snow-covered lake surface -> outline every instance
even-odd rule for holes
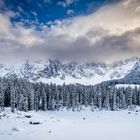
[[[0,140],[139,140],[140,138],[140,132],[139,134],[140,126],[140,108],[135,109],[137,110],[131,111],[126,110],[124,111],[96,111],[92,112],[88,110],[79,112],[66,111],[60,112],[62,111],[54,111],[56,112],[49,111],[45,112],[41,111],[35,112],[27,112],[29,113],[22,112],[14,113],[16,114],[11,113],[9,109],[7,109],[4,112],[0,113],[2,116],[0,120]],[[38,122],[38,121],[42,124],[36,125],[30,124],[30,121],[34,122]],[[26,118],[25,115],[31,115],[31,118]]]

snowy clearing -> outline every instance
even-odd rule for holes
[[[126,110],[122,111],[97,111],[91,112],[90,110],[86,109],[86,111],[77,112],[67,111],[49,111],[45,112],[41,111],[35,112],[19,112],[14,114],[10,112],[9,108],[4,111],[4,112],[0,113],[1,117],[0,122],[0,140],[23,140],[27,139],[34,140],[78,140],[76,139],[83,140],[133,140],[139,140],[140,136],[139,129],[140,131],[140,108],[138,108],[134,111],[130,111]],[[41,124],[34,125],[29,123],[32,121],[33,122],[38,122]],[[26,117],[24,116],[31,116],[31,118]]]
[[[140,85],[136,84],[116,84],[116,88],[128,88],[126,87],[136,88],[134,87],[140,88]]]

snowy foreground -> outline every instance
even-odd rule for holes
[[[9,108],[7,108],[4,112],[0,113],[1,116],[0,121],[0,140],[133,140],[139,140],[140,138],[140,132],[139,134],[140,126],[140,108],[138,108],[134,111],[127,111],[129,110],[121,111],[96,111],[92,112],[87,109],[84,111],[78,112],[66,111],[60,112],[62,111],[54,111],[56,112],[49,111],[45,112],[41,111],[35,112],[27,112],[29,113],[22,112],[14,113],[16,114],[11,113]],[[37,125],[30,124],[30,122],[32,123],[37,122],[42,123],[40,124],[35,124]],[[27,118],[30,117],[32,118]]]

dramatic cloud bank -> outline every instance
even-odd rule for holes
[[[80,16],[69,19],[47,23],[39,26],[41,30],[38,30],[33,26],[29,28],[24,27],[23,23],[21,22],[13,25],[10,20],[11,17],[16,16],[17,13],[10,12],[4,13],[0,13],[0,62],[13,62],[25,59],[40,59],[57,58],[64,61],[100,61],[111,62],[115,60],[122,59],[135,56],[140,56],[140,0],[122,0],[121,2],[114,4],[107,5],[101,8],[95,12],[89,15],[84,16]],[[0,6],[4,3],[0,2]],[[68,5],[69,3],[74,1],[69,1]]]

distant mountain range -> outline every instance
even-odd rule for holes
[[[11,65],[5,65],[1,64],[0,67],[0,77],[4,77],[9,78],[13,77],[16,78],[23,78],[28,80],[32,82],[54,83],[59,84],[64,84],[62,83],[69,84],[74,84],[79,83],[77,84],[92,85],[98,84],[105,81],[107,81],[113,83],[133,83],[140,84],[140,58],[134,57],[132,58],[115,62],[111,64],[99,63],[70,63],[64,64],[57,60],[39,61],[25,61],[19,64]]]

